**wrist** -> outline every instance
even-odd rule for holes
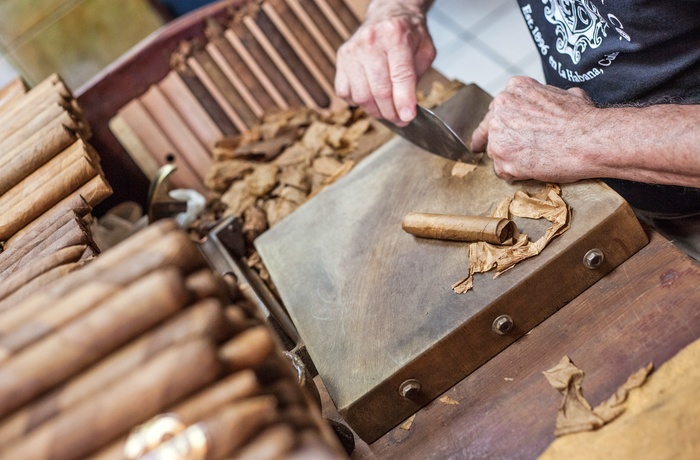
[[[425,21],[425,16],[433,1],[431,0],[406,0],[402,1],[390,0],[373,0],[368,6],[366,13],[365,22],[373,23],[396,17],[406,17],[423,22]]]

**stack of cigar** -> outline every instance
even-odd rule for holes
[[[227,283],[208,268],[197,245],[170,220],[157,222],[96,257],[89,263],[36,293],[11,310],[0,313],[0,458],[16,459],[143,458],[190,458],[209,459],[232,458],[304,458],[311,451],[320,458],[344,457],[315,403],[298,383],[295,370],[256,309],[245,302],[233,283]],[[173,449],[179,449],[180,456],[172,457]]]
[[[0,312],[6,311],[42,285],[64,275],[98,252],[90,235],[89,224],[91,208],[110,195],[112,191],[101,170],[99,157],[87,142],[90,132],[72,95],[58,76],[54,75],[27,92],[22,81],[14,80],[0,91],[0,239],[2,250],[0,254]]]
[[[296,107],[306,107],[317,110],[338,108],[345,105],[334,93],[333,86],[336,50],[360,24],[347,0],[250,0],[225,23],[208,22],[205,38],[183,42],[171,60],[172,71],[162,80],[152,85],[148,91],[124,106],[110,122],[111,129],[147,177],[153,177],[160,166],[173,162],[179,170],[170,177],[174,186],[205,191],[204,180],[212,163],[212,152],[216,142],[223,138],[247,132],[265,115]]]

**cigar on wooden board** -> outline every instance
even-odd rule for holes
[[[132,427],[147,420],[160,412],[171,403],[208,385],[220,375],[220,364],[217,359],[215,346],[207,339],[196,339],[169,347],[135,370],[115,381],[98,393],[84,400],[77,406],[59,415],[24,437],[11,444],[0,453],[3,457],[27,460],[81,459],[117,438]],[[237,419],[240,424],[245,420]]]
[[[268,327],[264,325],[260,325],[248,329],[237,335],[229,341],[221,346],[219,353],[220,358],[227,368],[229,372],[247,368],[255,368],[265,360],[275,349],[276,344]]]
[[[494,244],[504,244],[516,234],[517,230],[515,223],[507,219],[478,216],[467,216],[447,214],[413,213],[407,213],[402,222],[402,228],[407,232],[419,237],[426,238],[473,242],[478,241],[483,241]]]
[[[231,336],[231,326],[224,314],[221,302],[216,299],[206,299],[184,310],[176,316],[110,354],[101,361],[49,393],[33,401],[0,422],[0,447],[12,440],[25,435],[50,418],[68,409],[139,366],[164,349],[196,337],[206,337],[217,343]],[[21,348],[24,330],[20,328],[17,332],[0,338],[4,349]]]
[[[28,89],[24,80],[21,76],[17,76],[1,88],[0,89],[0,111],[2,111],[6,105],[16,98],[20,97],[26,93]]]
[[[37,108],[56,102],[63,102],[74,98],[59,76],[54,74],[43,81],[26,93],[21,97],[14,99],[11,103],[6,105],[0,112],[0,131],[24,111],[36,112]]]
[[[295,432],[290,426],[282,424],[277,424],[266,428],[236,453],[235,458],[238,460],[273,460],[282,458],[286,458],[287,454],[292,451],[296,443],[296,436]]]
[[[5,361],[0,368],[0,418],[5,416],[45,391],[50,389],[91,365],[131,339],[146,331],[185,306],[190,300],[189,294],[184,288],[184,279],[176,268],[154,272],[131,284],[85,314]]]

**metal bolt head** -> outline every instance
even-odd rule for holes
[[[584,255],[583,262],[586,267],[591,270],[599,268],[602,264],[605,258],[603,252],[597,248],[593,248]]]
[[[400,385],[399,389],[399,393],[403,398],[408,399],[415,399],[419,395],[421,388],[420,382],[414,379],[410,379],[405,381]]]
[[[493,321],[492,328],[494,332],[500,335],[505,335],[511,331],[514,325],[512,318],[508,315],[500,315]]]

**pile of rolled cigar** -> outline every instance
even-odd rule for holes
[[[234,282],[229,283],[209,269],[197,245],[169,219],[150,225],[44,289],[38,291],[11,310],[0,313],[0,459],[137,459],[310,458],[341,458],[345,456],[309,394],[298,384],[295,370],[256,309],[245,302]]]
[[[41,286],[65,275],[99,252],[92,239],[89,230],[90,213],[94,206],[113,193],[101,170],[99,157],[87,142],[90,132],[72,95],[58,76],[54,75],[27,92],[21,80],[14,80],[0,91],[0,208],[0,312],[4,312]]]

